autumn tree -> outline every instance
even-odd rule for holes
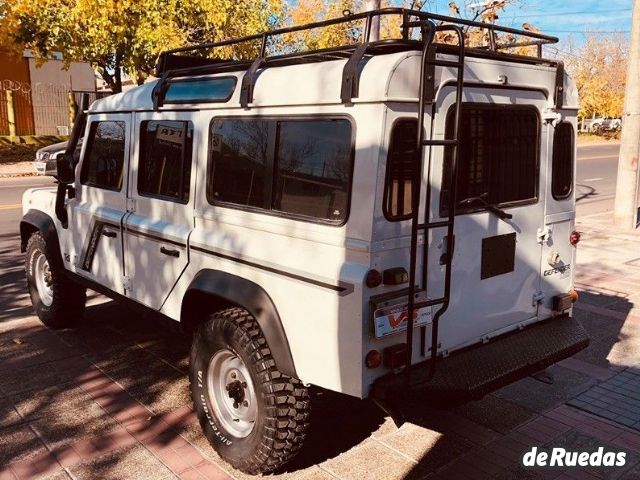
[[[114,93],[121,90],[123,70],[140,84],[152,73],[159,52],[170,48],[254,33],[272,28],[275,21],[282,16],[283,0],[257,0],[250,2],[238,2],[234,0],[165,0],[161,2],[154,0],[0,0],[0,44],[20,52],[25,48],[31,49],[39,59],[47,59],[54,52],[62,52],[65,62],[80,61],[88,62],[97,69]],[[242,45],[239,50],[256,50],[256,45]]]
[[[586,40],[581,44],[577,44],[572,40],[557,53],[563,58],[578,87],[581,108],[579,115],[584,118],[589,118],[593,116],[621,117],[623,108],[629,47],[628,37],[622,33],[604,36],[595,32],[587,35]]]

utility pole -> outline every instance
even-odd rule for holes
[[[626,229],[638,227],[638,194],[640,181],[639,174],[639,164],[638,159],[640,152],[640,0],[634,0],[630,51],[626,85],[625,101],[623,119],[616,191],[614,217],[616,225]]]
[[[371,30],[370,34],[369,41],[378,41],[380,38],[380,16],[377,15],[371,18]],[[366,0],[365,5],[365,11],[376,10],[381,9],[381,0]]]

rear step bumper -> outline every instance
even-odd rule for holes
[[[489,343],[476,345],[454,353],[450,357],[438,359],[434,377],[428,381],[430,361],[411,366],[411,381],[408,387],[412,394],[424,394],[435,401],[477,399],[495,390],[545,368],[580,351],[588,346],[589,339],[585,330],[577,320],[566,314],[496,338]],[[402,372],[381,377],[372,387],[372,396],[381,400],[389,400],[407,393],[406,375]]]

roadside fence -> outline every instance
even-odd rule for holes
[[[0,85],[0,135],[18,136],[23,135],[68,135],[70,131],[82,93],[88,93],[90,97],[90,102],[108,95],[108,93],[75,91],[68,84],[37,83],[33,85],[23,82],[8,80],[1,80]]]

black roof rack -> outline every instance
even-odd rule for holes
[[[535,32],[426,12],[400,8],[384,8],[317,22],[273,30],[257,34],[214,42],[207,42],[166,51],[160,54],[155,72],[160,80],[154,92],[154,105],[161,106],[167,82],[170,78],[246,70],[241,87],[241,105],[246,108],[251,103],[253,90],[258,70],[273,66],[324,61],[342,58],[350,59],[345,68],[341,96],[343,102],[349,102],[352,97],[357,97],[357,65],[364,56],[405,50],[422,49],[423,44],[420,26],[428,21],[486,30],[488,37],[488,45],[484,47],[467,48],[469,54],[474,55],[528,63],[539,63],[557,66],[557,61],[542,58],[542,45],[558,43],[558,38]],[[347,23],[365,21],[359,43],[329,48],[267,55],[268,44],[277,36]],[[401,38],[370,42],[372,20],[376,17],[391,16],[402,16]],[[216,48],[255,43],[257,56],[251,59],[217,58],[208,57]],[[536,47],[536,56],[516,55],[504,51],[518,47]],[[446,52],[448,45],[436,43],[436,47]],[[510,34],[508,41],[500,38],[499,34]],[[418,29],[420,35],[416,38],[414,29]]]

